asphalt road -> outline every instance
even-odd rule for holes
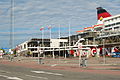
[[[117,76],[113,75],[98,74],[83,72],[73,72],[62,70],[47,70],[37,69],[27,68],[14,66],[10,66],[2,64],[0,64],[0,80],[120,80],[120,77],[116,75]]]

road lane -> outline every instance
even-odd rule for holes
[[[21,67],[17,67],[13,66],[1,65],[0,63],[0,80],[47,80],[48,78],[40,76],[41,75],[37,76],[36,76],[30,72],[32,70],[30,69],[25,68]]]
[[[48,80],[48,78],[44,77],[37,76],[29,75],[24,75],[32,78],[35,78]]]
[[[16,77],[12,77],[4,75],[0,75],[2,77],[7,78],[5,79],[16,80],[23,80],[23,79]]]
[[[120,77],[118,76],[113,75],[97,74],[82,72],[74,72],[62,70],[47,70],[43,69],[45,70],[39,69],[28,68],[22,67],[12,66],[0,64],[0,75],[4,75],[4,78],[3,76],[0,76],[0,80],[9,80],[11,80],[5,77],[5,76],[14,78],[15,79],[10,79],[13,80],[17,80],[17,78],[24,80],[120,80]]]
[[[43,71],[30,71],[36,73],[40,74],[38,73],[43,74],[50,74],[58,76],[62,76],[64,74],[55,73]]]

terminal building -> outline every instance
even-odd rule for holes
[[[17,52],[20,53],[24,54],[25,53],[29,51],[32,52],[32,56],[37,56],[39,51],[41,51],[38,49],[43,49],[41,50],[45,49],[44,50],[47,54],[47,49],[50,53],[50,49],[52,51],[59,51],[55,49],[57,49],[61,47],[64,47],[68,45],[68,40],[66,39],[45,39],[31,38],[33,39],[24,42],[18,45],[16,48],[18,48]]]

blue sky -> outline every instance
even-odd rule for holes
[[[49,30],[47,29],[47,25],[51,25],[52,27],[52,38],[58,38],[58,31],[60,25],[61,34],[61,37],[70,35],[69,34],[68,30],[70,29],[68,27],[70,22],[71,32],[71,34],[76,34],[76,32],[74,31],[81,30],[85,27],[89,27],[92,25],[96,24],[97,20],[96,7],[97,7],[101,6],[113,15],[115,15],[120,14],[120,0],[14,0],[14,6],[13,10],[14,20],[13,28],[14,34],[13,40],[14,46],[15,46],[23,42],[32,38],[41,38],[41,31],[39,30],[41,26],[44,26],[45,28],[44,32],[45,32],[44,38],[49,38]],[[10,47],[9,43],[10,37],[10,17],[11,19],[10,12],[10,8],[11,4],[10,1],[12,0],[0,0],[0,48],[9,47]]]

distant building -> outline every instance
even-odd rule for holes
[[[42,47],[44,47],[44,51],[45,50],[49,48],[52,48],[50,49],[55,48],[64,47],[68,45],[68,40],[66,39],[44,39],[32,38],[32,39],[24,42],[18,45],[17,48],[18,48],[17,52],[20,53],[27,51],[31,51],[33,54],[33,56],[38,54],[38,49]]]

